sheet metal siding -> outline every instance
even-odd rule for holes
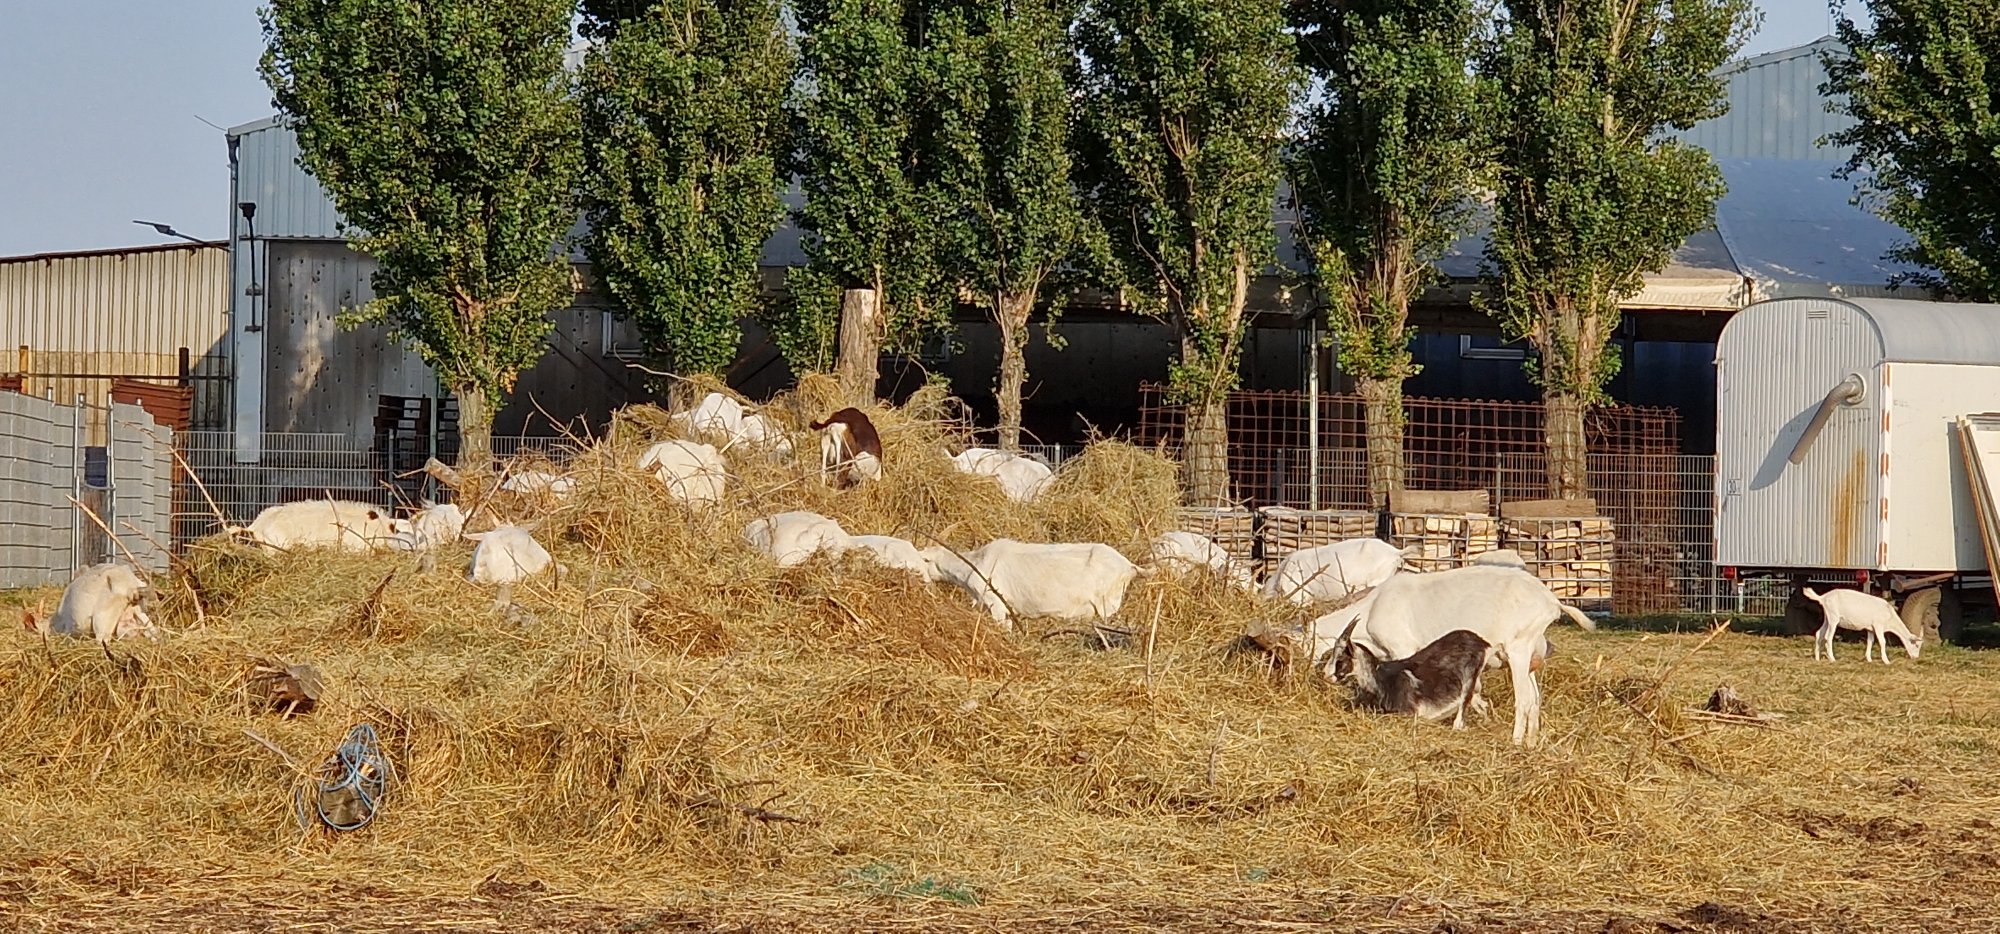
[[[421,396],[433,393],[436,379],[418,355],[389,340],[386,329],[376,324],[348,330],[336,321],[342,312],[371,300],[374,260],[337,243],[271,243],[268,317],[264,333],[266,350],[264,431],[337,433],[364,447],[371,441],[379,394]]]
[[[1877,563],[1881,524],[1879,508],[1882,457],[1880,351],[1871,322],[1850,305],[1838,301],[1797,299],[1754,306],[1738,315],[1725,328],[1718,345],[1717,513],[1717,562],[1725,566],[1869,569]],[[1786,459],[1824,395],[1850,373],[1860,373],[1868,387],[1862,403],[1835,411],[1800,466]]]
[[[1888,550],[1884,569],[1902,571],[1959,571],[1984,574],[1986,565],[1976,510],[1955,425],[1956,418],[1963,413],[2000,410],[2000,367],[1955,365],[1893,364],[1891,405],[1888,417],[1892,436],[1887,503],[1892,518],[1884,536]]]
[[[1859,311],[1874,326],[1883,349],[1883,359],[1896,362],[1978,365],[2000,365],[2000,305],[1936,302],[1899,299],[1876,299],[1852,298],[1841,302]]]
[[[1749,59],[1718,69],[1728,73],[1726,93],[1730,107],[1726,114],[1698,124],[1682,135],[1686,141],[1704,148],[1719,158],[1763,158],[1842,162],[1852,153],[1849,147],[1818,147],[1818,138],[1854,125],[1850,117],[1828,112],[1818,87],[1827,77],[1817,54],[1822,49],[1841,49],[1839,43],[1828,41]]]
[[[340,218],[326,192],[314,178],[298,165],[299,147],[292,131],[272,121],[262,121],[237,134],[237,202],[250,201],[258,205],[254,224],[258,238],[295,239],[340,239]],[[238,235],[247,232],[231,204]]]
[[[187,347],[195,358],[225,351],[229,323],[227,250],[190,245],[184,249],[154,250],[0,262],[0,348],[11,354],[0,369],[15,370],[12,353],[23,344],[33,351],[115,355],[120,373],[172,375],[176,372],[178,348]],[[41,366],[30,364],[35,372],[49,372]]]

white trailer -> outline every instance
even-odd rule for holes
[[[1956,628],[1959,590],[1985,580],[1988,564],[1956,424],[1960,415],[2000,410],[2000,306],[1883,299],[1787,298],[1756,303],[1737,313],[1723,329],[1717,348],[1717,428],[1714,542],[1716,563],[1728,579],[1775,575],[1794,581],[1846,578],[1866,589],[1927,595],[1907,602],[1934,629],[1940,601],[1946,637]]]

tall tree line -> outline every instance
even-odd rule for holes
[[[1503,0],[1487,19],[1467,0],[672,0],[586,0],[576,10],[591,46],[573,75],[559,67],[571,7],[555,0],[276,0],[267,19],[266,77],[300,135],[306,161],[383,261],[374,311],[445,374],[460,397],[490,404],[541,351],[548,315],[574,293],[560,266],[568,217],[590,220],[585,249],[659,365],[677,374],[722,373],[734,357],[740,320],[760,314],[796,370],[839,370],[856,400],[874,393],[876,354],[948,330],[956,307],[982,308],[1003,338],[997,385],[1003,444],[1017,446],[1030,321],[1055,317],[1075,287],[1089,282],[1175,327],[1181,350],[1168,375],[1173,397],[1185,406],[1190,489],[1203,502],[1229,499],[1226,409],[1251,316],[1250,286],[1278,261],[1272,214],[1281,179],[1290,183],[1310,285],[1368,410],[1370,488],[1380,503],[1403,484],[1401,383],[1413,374],[1408,307],[1436,277],[1434,261],[1486,201],[1494,218],[1484,305],[1509,334],[1532,342],[1548,415],[1551,492],[1585,493],[1582,418],[1617,363],[1609,339],[1620,301],[1710,216],[1720,177],[1704,152],[1665,141],[1663,132],[1721,112],[1721,86],[1709,73],[1738,48],[1753,23],[1748,0],[1634,0],[1624,3]],[[786,301],[768,306],[757,266],[762,245],[784,216],[779,196],[794,180],[806,197],[796,216],[809,262],[789,275]]]

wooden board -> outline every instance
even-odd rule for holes
[[[1459,491],[1404,491],[1392,494],[1390,500],[1390,512],[1401,514],[1425,514],[1429,513],[1458,515],[1491,513],[1491,495],[1486,489]]]
[[[1555,499],[1502,501],[1499,514],[1504,518],[1594,518],[1601,517],[1594,498]]]

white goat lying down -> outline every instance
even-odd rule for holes
[[[866,554],[876,563],[886,567],[910,571],[925,581],[937,580],[936,568],[913,543],[896,537],[879,535],[849,535],[834,519],[809,511],[792,511],[754,520],[745,526],[742,536],[757,550],[774,558],[781,567],[794,567],[823,552],[836,556],[857,552]]]
[[[790,440],[762,414],[750,412],[747,408],[733,399],[720,393],[710,392],[703,397],[693,410],[671,414],[670,420],[683,426],[690,434],[720,438],[725,448],[743,444],[767,448],[780,455],[789,454],[792,448]]]
[[[822,550],[841,552],[850,538],[837,521],[811,511],[790,511],[754,520],[745,526],[742,536],[757,550],[775,559],[780,567],[792,567],[803,563]]]
[[[1533,670],[1537,655],[1547,651],[1546,628],[1565,615],[1584,629],[1595,629],[1594,623],[1580,611],[1558,601],[1543,582],[1531,574],[1515,568],[1477,565],[1430,573],[1394,575],[1352,605],[1315,620],[1316,634],[1351,632],[1346,641],[1353,650],[1366,649],[1378,658],[1401,659],[1413,655],[1452,630],[1466,629],[1490,643],[1489,663],[1503,663],[1510,669],[1515,698],[1514,743],[1534,744],[1539,735],[1541,698]]]
[[[1410,715],[1431,721],[1451,720],[1454,729],[1465,729],[1465,712],[1478,692],[1480,675],[1488,663],[1491,647],[1484,639],[1469,630],[1459,629],[1443,635],[1406,659],[1383,661],[1364,645],[1353,647],[1351,675],[1357,699],[1362,705],[1385,713]]]
[[[53,616],[45,621],[36,621],[31,613],[26,620],[30,628],[40,633],[91,638],[107,643],[117,638],[155,637],[158,633],[141,605],[150,593],[147,582],[130,568],[122,564],[106,562],[83,569],[68,585]]]
[[[1405,567],[1406,552],[1377,538],[1359,538],[1296,551],[1283,558],[1265,581],[1264,591],[1267,598],[1287,600],[1301,606],[1337,600],[1379,585]]]
[[[1153,564],[1182,573],[1203,569],[1246,590],[1255,591],[1257,584],[1249,568],[1231,557],[1227,551],[1211,540],[1195,533],[1183,531],[1170,531],[1160,536],[1150,545]]]
[[[387,546],[396,550],[426,552],[457,542],[464,533],[466,517],[462,509],[454,503],[436,504],[425,500],[420,509],[406,520],[406,528],[391,535],[386,542]]]
[[[1048,465],[1028,456],[1010,453],[988,448],[972,447],[951,458],[955,466],[962,472],[993,477],[1010,499],[1019,502],[1033,501],[1053,479],[1054,472]]]
[[[1912,660],[1919,658],[1923,639],[1909,630],[1892,605],[1884,598],[1849,589],[1837,589],[1821,594],[1807,587],[1803,592],[1806,597],[1821,605],[1825,621],[1814,637],[1814,659],[1818,659],[1822,645],[1828,661],[1834,661],[1833,645],[1837,629],[1861,631],[1865,634],[1864,660],[1872,660],[1875,649],[1879,646],[1882,664],[1889,664],[1885,633],[1895,634]]]
[[[331,546],[342,550],[366,552],[379,547],[390,547],[391,537],[408,529],[407,521],[393,518],[387,508],[359,502],[323,499],[302,501],[272,506],[261,511],[248,527],[225,526],[224,532],[247,537],[267,550],[287,550],[305,547]]]
[[[720,502],[726,487],[726,471],[724,462],[716,448],[706,443],[682,440],[670,440],[655,444],[643,453],[638,463],[639,469],[651,471],[676,499],[692,506],[707,506]]]
[[[1121,609],[1126,588],[1135,577],[1148,574],[1108,545],[1090,543],[1034,544],[998,538],[966,554],[963,558],[944,546],[932,546],[922,552],[937,569],[938,578],[962,587],[998,624],[1010,629],[1014,618],[1050,617],[1067,620],[1086,621],[1111,618]]]

